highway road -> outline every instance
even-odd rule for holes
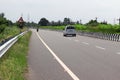
[[[77,35],[76,37],[63,37],[63,36],[62,32],[53,31],[47,30],[39,30],[39,32],[36,32],[36,30],[32,29],[32,33],[33,31],[31,38],[29,48],[28,60],[29,68],[28,80],[120,80],[120,42],[116,42],[104,40],[93,38],[82,36]]]

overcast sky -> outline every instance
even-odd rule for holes
[[[0,0],[0,13],[3,12],[5,13],[5,17],[8,19],[12,20],[14,23],[23,13],[23,19],[26,21],[28,21],[28,17],[30,22],[31,21],[37,22],[43,17],[47,18],[50,21],[55,20],[53,21],[57,21],[59,20],[63,21],[64,18],[67,17],[71,18],[74,21],[80,20],[81,19],[83,23],[85,23],[92,19],[95,19],[95,17],[98,17],[98,21],[102,21],[107,20],[108,22],[114,24],[114,18],[117,24],[119,22],[116,19],[120,17],[120,0]]]

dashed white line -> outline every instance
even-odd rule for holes
[[[38,37],[44,45],[55,58],[58,62],[64,69],[72,78],[74,80],[80,80],[68,67],[64,64],[62,60],[60,60],[60,59],[50,48],[39,35],[37,32],[36,33]]]
[[[73,39],[69,38],[67,39],[71,40]]]
[[[99,46],[95,46],[95,47],[100,49],[105,50],[105,48]]]
[[[84,44],[89,45],[89,43],[85,42],[81,42]]]
[[[79,40],[74,40],[75,42],[79,42]]]
[[[120,52],[117,52],[118,55],[120,55]]]

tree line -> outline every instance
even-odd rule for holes
[[[63,26],[68,25],[73,25],[78,24],[90,26],[97,26],[99,24],[107,24],[107,21],[99,22],[98,23],[97,19],[93,20],[91,20],[87,23],[86,24],[82,24],[82,20],[74,21],[73,21],[69,18],[64,18],[62,22],[61,20],[55,21],[49,21],[49,20],[45,18],[41,18],[38,23],[32,22],[24,22],[24,26],[60,26],[65,25]],[[14,24],[12,21],[11,21],[5,18],[5,14],[4,13],[0,13],[0,32],[2,32],[4,28],[3,27],[3,26],[1,28],[1,25],[5,25],[7,26],[14,25],[19,27],[19,24],[17,20]]]
[[[5,14],[4,13],[0,13],[0,33],[2,33],[6,27],[7,26],[13,25],[12,21],[9,20],[5,18]]]
[[[51,22],[45,18],[41,18],[39,22],[38,21],[38,25],[43,26],[55,26],[68,25],[81,24],[82,24],[80,19],[80,21],[77,21],[75,22],[73,21],[69,18],[64,18],[64,20],[62,22],[61,20],[55,21],[51,21]]]
[[[71,20],[70,18],[64,18],[64,20],[63,21],[59,20],[55,22],[56,21],[51,21],[51,22],[45,18],[41,18],[39,22],[38,21],[38,25],[43,26],[56,26],[69,25],[73,25],[78,24],[82,25],[91,26],[98,26],[99,24],[103,24],[107,25],[108,24],[107,21],[99,22],[98,23],[97,19],[93,20],[93,19],[88,22],[89,23],[83,24],[82,21],[83,20],[76,21],[76,22]]]

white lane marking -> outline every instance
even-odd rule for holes
[[[69,38],[67,39],[71,40],[73,39]]]
[[[75,42],[79,42],[79,40],[74,40]]]
[[[105,48],[99,46],[95,46],[95,47],[100,49],[105,50]]]
[[[117,52],[118,55],[120,55],[120,52]]]
[[[49,51],[55,58],[58,62],[65,70],[66,72],[67,70],[67,72],[73,79],[74,80],[80,80],[68,67],[64,64],[62,60],[60,60],[60,59],[50,48],[39,35],[37,32],[36,33],[38,37],[45,46]]]
[[[89,45],[89,43],[85,42],[81,42],[84,44]]]

